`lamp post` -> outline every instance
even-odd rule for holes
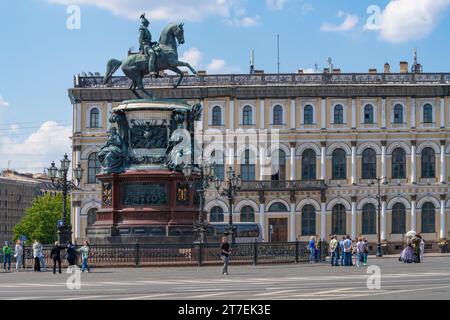
[[[381,183],[383,180],[385,184],[387,182],[387,178],[385,177],[374,178],[377,182],[377,197],[378,205],[377,226],[377,230],[378,228],[377,237],[377,250],[376,255],[377,257],[381,257],[383,256],[381,246]],[[374,183],[372,180],[371,184],[373,185]]]
[[[84,170],[79,163],[76,168],[73,169],[73,176],[76,180],[76,184],[73,183],[73,180],[68,180],[68,174],[70,166],[70,161],[67,154],[65,154],[63,159],[60,161],[61,165],[59,169],[56,166],[54,160],[51,164],[50,168],[48,168],[48,173],[52,181],[53,186],[58,189],[62,191],[63,199],[63,217],[62,224],[58,226],[58,239],[59,243],[65,243],[71,239],[72,232],[71,227],[67,222],[67,215],[66,202],[67,194],[72,190],[77,188],[81,179],[82,179]]]
[[[204,216],[205,192],[206,190],[215,179],[215,173],[214,166],[209,164],[202,165],[204,166],[199,166],[200,172],[200,187],[197,191],[199,198],[199,213],[197,222],[194,223],[194,229],[196,234],[197,242],[202,243],[206,243],[206,230],[207,224],[204,220]],[[192,165],[183,165],[183,173],[187,179],[192,176]]]
[[[227,234],[231,235],[233,245],[235,242],[235,228],[233,224],[233,210],[234,200],[237,194],[240,189],[242,184],[242,180],[240,176],[236,175],[232,167],[230,165],[227,175],[226,187],[221,191],[220,189],[221,185],[221,181],[216,178],[215,181],[215,186],[218,192],[222,196],[227,197],[229,204],[229,225],[225,231]]]

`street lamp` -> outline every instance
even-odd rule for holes
[[[207,164],[199,166],[200,172],[200,187],[197,191],[199,198],[199,212],[198,221],[194,223],[194,228],[196,235],[198,243],[206,243],[205,231],[206,232],[207,223],[205,223],[203,215],[204,211],[205,197],[205,191],[215,179],[215,174],[214,165]],[[192,166],[184,164],[183,169],[183,173],[187,179],[192,176]]]
[[[377,230],[378,228],[377,237],[377,250],[376,255],[377,257],[381,257],[383,256],[381,246],[381,182],[384,181],[383,183],[387,183],[387,178],[385,177],[374,178],[377,182],[377,197],[378,205],[377,226]],[[371,185],[375,184],[372,180]]]
[[[84,170],[79,163],[73,170],[73,176],[76,180],[76,184],[73,183],[73,180],[68,180],[67,178],[70,167],[70,161],[66,153],[61,161],[60,160],[61,165],[59,169],[56,166],[54,160],[48,170],[48,174],[52,181],[53,187],[62,191],[63,199],[63,217],[62,224],[58,226],[58,239],[59,243],[65,243],[71,239],[71,226],[67,224],[67,220],[66,199],[68,193],[73,189],[77,189],[80,182],[83,176]]]
[[[227,234],[231,235],[232,239],[232,244],[236,243],[235,242],[235,228],[233,224],[233,208],[234,200],[237,194],[240,189],[242,184],[242,180],[240,176],[236,175],[231,165],[227,174],[227,178],[226,187],[222,191],[220,190],[221,184],[220,180],[216,177],[215,184],[218,193],[222,196],[227,198],[229,202],[229,225],[225,231]]]

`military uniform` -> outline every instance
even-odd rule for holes
[[[152,42],[152,35],[148,29],[149,21],[145,18],[145,14],[141,15],[142,24],[139,30],[139,41],[140,49],[139,47],[140,52],[146,55],[149,59],[149,72],[152,73],[156,72],[155,59],[156,61],[156,53],[152,46],[156,44],[156,42]]]

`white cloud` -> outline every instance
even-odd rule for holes
[[[1,94],[0,96],[0,108],[8,108],[10,105],[2,96]]]
[[[200,65],[200,61],[201,61],[203,55],[200,51],[200,50],[194,47],[190,48],[182,54],[180,60],[188,63],[195,68],[196,68]]]
[[[245,16],[247,17],[240,17],[232,19],[225,19],[225,24],[229,26],[240,27],[255,27],[260,25],[260,18],[257,14],[257,16],[251,17]]]
[[[236,66],[230,65],[223,59],[219,58],[215,58],[211,59],[209,63],[203,62],[203,53],[197,48],[193,47],[188,49],[183,53],[181,57],[181,61],[189,62],[194,68],[201,70],[205,70],[207,73],[212,74],[235,73],[240,73],[240,68]],[[185,69],[185,67],[180,67],[181,69]]]
[[[268,9],[274,11],[281,10],[283,9],[285,4],[286,4],[287,0],[266,0],[266,2]]]
[[[42,124],[38,130],[32,133],[24,141],[19,141],[12,135],[7,135],[0,138],[0,153],[2,156],[0,159],[0,168],[7,168],[10,160],[10,168],[23,172],[37,173],[42,172],[44,168],[48,168],[51,162],[60,160],[65,153],[71,155],[71,142],[69,138],[71,135],[71,128],[62,126],[53,121],[49,121]],[[20,132],[20,127],[14,126],[10,128]]]
[[[181,1],[177,0],[119,0],[47,0],[48,2],[57,4],[68,5],[92,5],[110,11],[113,15],[122,16],[135,20],[141,15],[144,11],[149,20],[168,20],[201,21],[211,16],[227,18],[232,16],[234,11],[244,6],[243,0],[185,0]]]
[[[206,67],[206,69],[207,73],[212,74],[216,74],[235,73],[239,73],[240,71],[239,67],[228,65],[225,60],[215,58],[211,60],[211,61]]]
[[[304,71],[302,72],[306,74],[317,73],[315,69],[313,68],[303,68],[302,70]]]
[[[304,3],[301,7],[301,14],[304,15],[305,15],[314,10],[314,6],[313,8],[312,4],[308,3]]]
[[[393,43],[398,43],[422,39],[431,33],[435,29],[446,10],[450,7],[450,0],[391,0],[381,14],[379,21],[379,30],[381,38],[386,41]]]
[[[323,23],[320,29],[321,31],[328,32],[342,32],[351,30],[355,28],[359,20],[359,18],[355,15],[339,11],[338,13],[338,17],[345,17],[344,21],[341,24],[337,25],[329,23]]]

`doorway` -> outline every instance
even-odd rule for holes
[[[288,219],[286,218],[269,218],[269,242],[287,242],[288,238]]]

